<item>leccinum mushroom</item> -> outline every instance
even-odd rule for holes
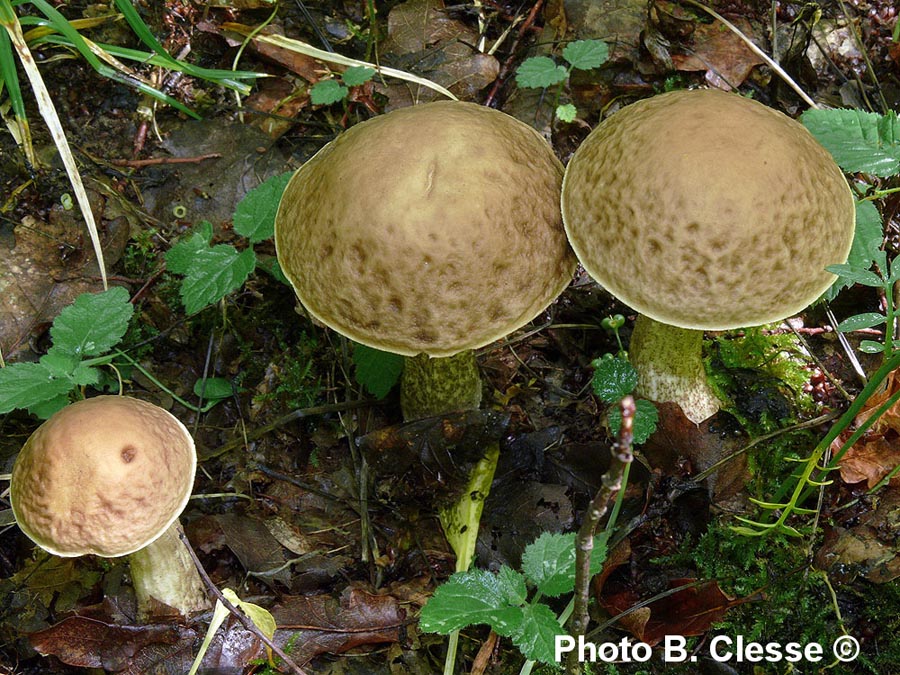
[[[275,237],[279,262],[304,307],[318,320],[359,343],[408,357],[401,387],[401,402],[407,419],[479,407],[481,384],[472,350],[496,340],[529,322],[565,288],[576,265],[562,226],[558,203],[563,168],[547,142],[531,127],[503,113],[470,103],[436,102],[397,110],[354,126],[327,145],[297,171],[286,188],[276,219]]]
[[[561,207],[570,242],[589,275],[638,313],[629,354],[639,373],[639,393],[653,400],[678,402],[690,420],[699,423],[717,411],[719,403],[708,386],[701,358],[702,331],[732,329],[776,321],[797,313],[816,300],[836,278],[824,268],[846,261],[855,227],[854,201],[845,178],[826,150],[798,123],[783,114],[742,96],[711,90],[671,92],[632,104],[603,121],[578,148],[565,173]]]
[[[198,573],[179,535],[178,518],[192,491],[196,462],[194,442],[183,424],[167,411],[138,399],[116,396],[99,396],[70,404],[47,420],[29,437],[17,458],[12,473],[10,495],[13,512],[22,531],[39,546],[53,554],[68,557],[92,554],[104,557],[129,556],[131,575],[138,603],[139,620],[145,621],[155,613],[156,603],[164,603],[185,615],[208,607],[208,599]]]

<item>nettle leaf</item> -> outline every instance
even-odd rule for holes
[[[566,80],[568,76],[568,70],[563,66],[559,65],[549,57],[543,56],[527,58],[516,70],[516,81],[519,87],[528,88],[545,88],[557,84]]]
[[[577,109],[572,103],[559,105],[556,109],[556,117],[561,121],[568,123],[572,122],[575,118],[577,114]]]
[[[849,264],[842,264],[840,265],[831,265],[826,267],[826,270],[841,277],[851,283],[858,283],[866,286],[875,287],[882,287],[884,283],[881,277],[874,272],[857,268]]]
[[[0,414],[4,414],[16,409],[26,409],[67,394],[72,390],[72,384],[68,379],[55,376],[50,370],[40,363],[14,363],[0,369]]]
[[[595,359],[591,364],[594,369],[592,384],[593,391],[600,399],[609,404],[617,402],[634,390],[638,381],[638,375],[636,370],[629,361],[618,357]]]
[[[525,575],[538,589],[544,596],[555,597],[574,591],[576,555],[576,533],[563,534],[546,532],[525,548],[522,558],[522,570]],[[591,575],[599,572],[606,557],[606,549],[601,537],[595,537],[590,566]]]
[[[510,602],[525,597],[527,592],[524,577],[504,565],[496,575],[484,570],[474,569],[454,574],[443,584],[436,589],[432,597],[421,610],[420,627],[423,631],[446,634],[473,624],[488,624],[499,634],[506,636],[513,634],[522,623],[522,608]]]
[[[165,258],[167,270],[174,273],[184,275],[189,274],[194,265],[194,258],[201,251],[208,248],[212,235],[212,224],[206,221],[199,223],[190,237],[177,243],[166,253]]]
[[[309,91],[311,102],[316,105],[330,105],[344,99],[349,94],[349,89],[338,81],[333,79],[318,81]]]
[[[107,352],[119,342],[125,333],[134,310],[129,301],[129,293],[123,287],[114,287],[102,292],[82,294],[70,305],[64,309],[54,321],[50,331],[53,342],[53,349],[79,357],[97,355]]]
[[[608,60],[608,47],[606,43],[600,40],[580,40],[569,43],[563,50],[561,55],[573,68],[581,70],[587,70],[599,67]]]
[[[187,313],[192,314],[217,302],[231,292],[242,286],[254,269],[256,259],[253,250],[249,248],[240,253],[232,245],[221,244],[203,249],[195,253],[193,266],[183,281],[180,291]]]
[[[835,109],[829,110],[809,109],[800,117],[803,124],[832,155],[839,166],[847,172],[861,172],[883,177],[892,176],[900,171],[900,121],[893,112],[883,116],[878,114],[848,109]]]
[[[248,192],[236,207],[233,222],[234,230],[240,235],[248,238],[252,244],[271,238],[274,234],[274,228],[275,218],[282,195],[294,172],[288,172],[270,178]]]
[[[655,432],[658,422],[658,412],[653,402],[643,399],[636,399],[635,403],[636,409],[633,424],[633,443],[636,445],[644,443]],[[620,409],[616,406],[610,409],[608,413],[608,421],[611,434],[617,436],[621,427],[622,418]]]
[[[881,215],[872,201],[857,201],[856,206],[856,225],[852,244],[846,264],[855,269],[866,271],[870,269],[878,256],[883,240],[883,224]],[[824,295],[825,300],[830,301],[834,300],[842,289],[852,286],[854,282],[844,277],[839,277]]]
[[[555,665],[555,645],[557,636],[566,634],[550,607],[540,603],[529,603],[522,608],[521,627],[511,635],[512,641],[527,659]]]
[[[341,77],[344,84],[350,87],[362,85],[370,80],[375,76],[376,72],[373,68],[365,66],[349,66],[343,73]]]
[[[841,332],[848,332],[870,328],[885,323],[886,317],[879,313],[872,312],[868,313],[863,313],[849,317],[843,321],[837,326],[837,330]]]
[[[398,381],[402,373],[405,361],[403,356],[379,350],[360,344],[354,344],[352,359],[356,366],[355,375],[357,382],[373,395],[380,399],[384,398]]]

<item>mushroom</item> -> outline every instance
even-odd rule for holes
[[[194,443],[185,426],[169,412],[147,402],[123,396],[100,396],[72,403],[49,418],[29,437],[16,459],[12,473],[10,495],[12,509],[19,527],[33,542],[50,553],[68,558],[90,554],[106,557],[128,556],[141,622],[155,615],[159,602],[185,614],[208,608],[208,599],[197,570],[179,535],[178,519],[192,491],[196,462]]]
[[[561,223],[559,196],[563,169],[548,143],[531,127],[503,113],[471,103],[437,102],[399,109],[353,126],[320,150],[297,171],[286,188],[276,217],[275,236],[278,260],[302,304],[315,319],[361,344],[408,357],[400,385],[404,418],[412,419],[480,406],[482,384],[472,350],[492,342],[524,325],[542,311],[568,284],[576,264]]]
[[[570,242],[587,273],[622,301],[639,312],[630,344],[630,357],[639,373],[638,393],[652,400],[678,402],[688,418],[698,424],[720,407],[707,382],[701,355],[702,331],[731,329],[773,322],[795,314],[819,298],[836,278],[824,268],[846,261],[854,234],[855,208],[850,188],[836,163],[803,126],[783,114],[745,97],[714,90],[692,90],[667,93],[634,103],[601,122],[578,148],[567,168],[562,191],[562,213]]]

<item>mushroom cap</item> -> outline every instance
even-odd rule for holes
[[[816,300],[836,279],[824,267],[846,262],[855,229],[855,205],[848,183],[829,154],[803,126],[783,114],[747,98],[714,90],[694,90],[668,93],[634,103],[601,122],[578,148],[567,169],[562,192],[562,210],[569,241],[588,273],[622,301],[651,319],[682,328],[721,330],[772,322],[797,313]]]
[[[12,474],[10,496],[13,512],[22,531],[38,545],[53,554],[68,557],[90,554],[113,557],[130,554],[155,540],[179,517],[192,491],[196,462],[194,443],[185,426],[170,413],[154,405],[137,399],[117,396],[100,396],[72,403],[49,418],[31,435],[17,457]]]
[[[501,112],[475,104],[446,101],[399,109],[353,126],[323,148],[295,173],[285,191],[276,217],[275,236],[278,260],[302,304],[316,319],[361,344],[404,355],[446,356],[488,344],[529,322],[569,284],[576,262],[565,236],[558,205],[563,169],[548,143],[533,128]]]

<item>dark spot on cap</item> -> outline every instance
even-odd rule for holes
[[[121,449],[120,454],[123,462],[127,464],[132,462],[136,456],[138,452],[137,448],[132,445],[126,445]]]

